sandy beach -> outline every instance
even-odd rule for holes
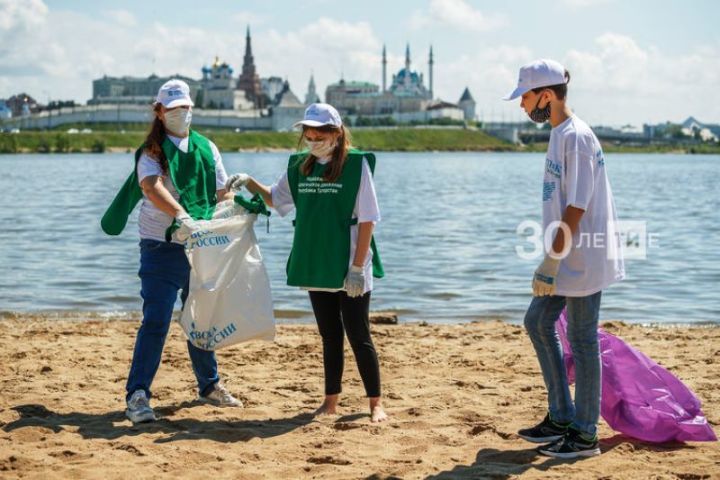
[[[374,338],[380,355],[386,408],[392,419],[384,425],[371,425],[354,361],[348,349],[341,414],[314,419],[310,414],[322,398],[321,344],[314,325],[280,325],[275,343],[252,342],[218,352],[221,373],[231,391],[244,401],[244,409],[220,409],[195,403],[194,381],[180,327],[172,326],[154,388],[153,405],[162,418],[154,424],[134,426],[124,417],[124,387],[137,325],[136,321],[52,319],[22,315],[0,318],[1,383],[0,410],[0,478],[234,478],[245,479],[270,478],[505,478],[700,479],[720,477],[720,446],[716,443],[650,445],[616,434],[602,422],[600,429],[602,456],[574,462],[538,457],[531,445],[516,437],[513,432],[542,418],[546,398],[534,353],[522,327],[496,321],[446,325],[406,324],[373,326]],[[677,375],[702,399],[705,413],[717,432],[720,421],[720,368],[720,327],[653,328],[610,322],[606,330],[621,336]]]

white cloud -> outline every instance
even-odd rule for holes
[[[421,29],[435,25],[439,25],[471,31],[485,31],[494,30],[504,26],[508,23],[504,16],[498,15],[485,14],[479,10],[474,8],[464,0],[431,0],[427,11],[416,10],[411,16],[410,21],[411,28],[416,29]]]
[[[28,29],[34,26],[41,24],[49,10],[42,0],[0,0],[0,32],[7,32],[16,29]]]
[[[63,10],[50,10],[40,1],[0,1],[0,99],[24,91],[45,102],[48,95],[53,99],[73,99],[83,102],[91,96],[92,80],[107,74],[111,76],[130,75],[136,76],[181,74],[199,79],[201,67],[218,55],[239,73],[244,51],[244,27],[230,32],[210,28],[184,27],[181,35],[163,23],[133,26],[130,17],[116,14],[95,17]],[[720,82],[720,43],[714,42],[671,54],[641,43],[629,35],[609,32],[598,36],[589,48],[569,49],[558,57],[571,71],[570,104],[590,123],[637,124],[648,121],[681,120],[690,113],[709,123],[720,120],[720,104],[710,100]],[[253,30],[253,50],[259,74],[264,77],[274,75],[289,79],[294,92],[303,99],[310,74],[314,73],[319,93],[324,97],[325,86],[341,78],[381,83],[381,41],[370,23],[321,17],[290,31],[273,29]],[[514,87],[519,66],[542,54],[532,46],[488,44],[463,54],[435,45],[434,91],[437,97],[456,102],[464,88],[469,87],[486,119],[493,113],[496,119],[522,119],[522,113],[515,102],[504,102],[498,99]],[[404,62],[404,50],[388,50],[388,81]],[[426,50],[411,44],[414,69],[427,73]]]
[[[535,57],[533,50],[528,47],[516,45],[497,45],[480,48],[470,54],[443,61],[443,55],[437,55],[434,75],[436,96],[451,102],[457,102],[465,87],[469,88],[477,104],[477,114],[484,120],[494,120],[519,121],[523,120],[522,114],[516,102],[506,102],[499,100],[516,86],[518,67]]]
[[[109,10],[104,14],[109,18],[119,25],[119,26],[129,28],[136,27],[138,24],[136,17],[130,12],[126,10]]]
[[[310,74],[314,74],[321,96],[324,97],[325,84],[334,83],[343,75],[347,79],[372,81],[376,83],[380,83],[380,73],[381,43],[371,26],[366,22],[346,22],[323,17],[314,22],[303,26],[298,30],[283,33],[273,29],[253,35],[253,49],[258,69],[261,76],[277,75],[289,78],[293,90],[302,100],[304,96]]]
[[[717,46],[705,45],[681,55],[669,55],[652,46],[642,47],[630,36],[614,33],[605,33],[595,39],[595,48],[589,51],[569,50],[563,61],[572,76],[570,89],[572,102],[589,113],[591,121],[611,123],[627,123],[619,119],[623,114],[630,122],[639,123],[647,120],[660,121],[668,119],[679,120],[692,113],[716,121],[720,115],[720,109],[715,102],[708,102],[708,97],[720,83],[720,50]]]
[[[54,99],[73,99],[83,102],[92,96],[92,80],[104,76],[146,76],[152,73],[163,75],[181,74],[199,79],[201,66],[211,62],[216,55],[231,65],[237,74],[241,68],[245,42],[245,28],[229,32],[184,26],[181,35],[163,23],[157,22],[141,28],[132,27],[131,17],[118,11],[96,18],[80,13],[52,10],[43,17],[34,17],[25,13],[9,13],[5,9],[1,18],[12,18],[13,35],[0,45],[0,99],[24,90],[44,101],[45,92]],[[322,96],[325,84],[337,81],[343,72],[348,79],[373,80],[379,82],[381,44],[369,23],[340,21],[322,17],[293,31],[266,30],[253,32],[253,51],[259,74],[264,77],[274,75],[289,78],[294,92],[303,99],[310,74],[314,72]],[[22,27],[31,23],[33,18],[38,22],[33,29]]]

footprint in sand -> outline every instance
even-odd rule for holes
[[[339,458],[329,455],[324,456],[310,457],[306,460],[310,463],[317,464],[347,465],[350,465],[352,462],[346,459]]]

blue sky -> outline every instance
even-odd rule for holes
[[[713,21],[720,17],[720,6],[713,1],[578,0],[512,1],[435,0],[350,2],[321,0],[244,2],[218,1],[108,1],[0,0],[0,98],[25,90],[43,103],[48,98],[73,99],[84,102],[91,96],[91,80],[104,75],[165,75],[179,73],[199,78],[201,67],[217,55],[239,71],[243,57],[245,26],[250,23],[259,75],[287,77],[295,94],[303,98],[310,74],[314,73],[320,91],[343,75],[348,79],[380,82],[380,50],[386,43],[389,55],[389,75],[401,68],[406,41],[410,43],[414,68],[426,74],[428,45],[433,44],[435,56],[435,94],[442,99],[455,102],[467,85],[478,103],[478,114],[485,119],[521,120],[522,116],[517,104],[497,100],[513,87],[520,64],[545,56],[562,61],[571,72],[570,103],[581,116],[594,124],[620,125],[682,120],[690,114],[706,122],[720,122],[720,103],[711,100],[720,81],[720,35]]]

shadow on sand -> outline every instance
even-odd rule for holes
[[[156,439],[155,443],[165,443],[178,440],[197,439],[207,439],[219,442],[239,442],[248,441],[254,438],[269,438],[285,434],[312,422],[315,417],[308,412],[287,418],[262,420],[244,420],[230,421],[220,420],[174,419],[170,418],[179,410],[201,405],[199,402],[184,402],[178,405],[155,408],[159,418],[156,422],[134,425],[130,424],[121,411],[99,414],[77,413],[56,413],[39,404],[20,405],[11,408],[20,414],[20,418],[3,426],[2,430],[8,432],[25,427],[42,427],[50,429],[57,433],[68,427],[77,427],[77,433],[87,439],[114,439],[151,433],[163,433],[169,436]]]
[[[467,479],[473,478],[504,479],[512,478],[529,470],[536,470],[544,473],[555,467],[585,460],[582,458],[569,460],[546,457],[536,452],[535,447],[518,450],[499,450],[491,448],[480,449],[477,454],[474,463],[470,465],[458,465],[450,470],[426,477],[426,480]],[[622,444],[630,444],[634,450],[663,451],[670,451],[695,448],[694,446],[681,443],[653,444],[640,441],[618,434],[600,441],[601,451],[605,454]],[[546,459],[541,463],[532,463],[538,458]]]

